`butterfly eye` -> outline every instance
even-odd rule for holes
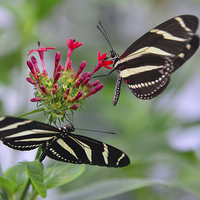
[[[115,58],[116,56],[116,52],[112,50],[110,52],[110,56],[111,58]]]

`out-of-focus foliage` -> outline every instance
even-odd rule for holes
[[[115,135],[81,132],[83,134],[101,140],[122,150],[129,155],[131,162],[130,166],[121,169],[103,168],[95,166],[87,166],[83,174],[69,183],[52,191],[51,195],[47,195],[47,199],[58,199],[67,194],[73,199],[70,195],[83,193],[88,197],[95,197],[94,193],[98,185],[103,193],[103,186],[110,184],[112,189],[112,180],[141,180],[142,187],[134,187],[133,185],[128,189],[127,182],[123,184],[123,194],[116,193],[107,196],[109,200],[115,199],[160,200],[191,199],[200,199],[200,162],[199,158],[200,136],[200,78],[200,61],[199,57],[200,50],[173,75],[171,81],[167,89],[158,97],[149,101],[137,100],[123,83],[120,99],[116,107],[112,106],[112,100],[116,78],[115,73],[108,77],[103,77],[101,81],[105,86],[99,94],[89,99],[81,112],[74,116],[74,127],[110,131],[115,132]],[[65,38],[74,38],[80,41],[84,41],[84,45],[74,52],[72,57],[74,69],[78,68],[83,59],[87,62],[88,71],[92,70],[96,64],[97,52],[99,48],[102,53],[110,50],[107,43],[96,27],[100,19],[105,28],[115,51],[120,54],[134,41],[150,29],[168,19],[181,14],[192,14],[200,18],[200,4],[198,0],[186,1],[174,0],[150,1],[132,0],[116,1],[108,0],[104,1],[100,0],[95,1],[89,0],[60,1],[30,0],[11,0],[5,1],[1,0],[0,5],[0,49],[0,107],[1,115],[18,115],[35,109],[34,104],[28,100],[33,97],[32,87],[24,80],[28,74],[26,63],[28,51],[37,47],[37,41],[41,41],[41,46],[55,46],[61,52],[63,61],[66,59],[67,50]],[[0,162],[4,171],[6,171],[5,166],[11,166],[24,159],[29,160],[29,156],[22,159],[23,153],[7,154],[14,151],[1,145],[0,149],[5,149],[4,154],[0,153]],[[55,52],[52,52],[52,57],[44,57],[47,63],[53,63]],[[44,170],[57,161],[46,160]],[[28,116],[33,119],[44,120],[40,114]],[[8,155],[12,157],[13,163],[7,163],[6,159]],[[53,66],[50,64],[46,67],[53,72]],[[164,182],[167,186],[153,184]],[[72,164],[66,164],[66,171],[70,170],[67,166]],[[19,160],[15,159],[16,155],[20,155]],[[116,191],[120,187],[118,183]],[[199,29],[196,34],[200,35]],[[143,180],[148,180],[143,184]]]

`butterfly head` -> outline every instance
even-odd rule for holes
[[[71,132],[74,132],[75,130],[74,126],[71,124],[68,125],[60,128],[61,129],[63,133],[67,134]]]
[[[116,59],[118,56],[114,50],[110,50],[110,55],[111,59]]]

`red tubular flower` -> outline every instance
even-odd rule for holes
[[[38,67],[38,63],[35,57],[33,56],[32,55],[31,60],[34,66],[36,72],[39,73],[40,71]]]
[[[101,84],[97,85],[93,90],[90,91],[92,92],[90,92],[83,97],[81,98],[84,99],[92,95],[93,94],[94,94],[101,90],[104,86],[103,84]]]
[[[59,72],[57,73],[56,73],[53,84],[55,84],[61,76],[61,73]]]
[[[55,65],[53,77],[54,79],[57,69],[57,67],[61,58],[61,55],[59,51],[57,51],[55,55]]]
[[[68,96],[65,92],[64,95],[64,99],[67,100]]]
[[[41,85],[40,88],[44,94],[45,92],[46,95],[50,95],[50,92],[47,92],[46,87],[43,85]]]
[[[37,102],[42,100],[42,98],[36,97],[37,98],[33,98],[32,97],[31,102]]]
[[[63,68],[63,66],[62,65],[58,65],[56,73],[61,72]]]
[[[65,72],[68,68],[68,64],[72,53],[74,49],[75,49],[79,47],[84,43],[82,42],[83,43],[79,43],[79,41],[75,42],[76,41],[71,38],[70,39],[69,41],[67,37],[66,39],[66,42],[69,49],[68,48],[68,53],[66,62],[65,67]]]
[[[40,42],[38,42],[38,44],[39,48],[37,49],[31,50],[28,55],[29,55],[34,52],[37,51],[38,52],[42,63],[43,69],[43,75],[46,76],[47,74],[47,73],[44,61],[44,57],[43,52],[48,50],[49,49],[55,49],[55,47],[49,47],[41,48],[40,46]]]
[[[113,64],[113,61],[105,61],[107,53],[102,54],[102,57],[100,54],[100,50],[98,50],[98,56],[97,57],[98,63],[94,70],[90,73],[90,77],[91,76],[103,66],[104,67],[108,69],[112,69],[112,67],[107,66]]]
[[[86,61],[83,61],[80,65],[77,73],[74,79],[74,82],[82,72],[86,65]]]
[[[69,109],[76,110],[80,107],[76,104],[74,104],[74,105],[70,107],[71,108]]]
[[[93,95],[94,94],[102,89],[104,86],[103,84],[100,84],[96,86],[92,91]]]
[[[88,77],[83,81],[82,86],[86,85],[90,80],[90,77]]]
[[[55,94],[56,94],[58,88],[58,84],[54,84],[53,87],[52,93]]]
[[[66,90],[66,94],[69,95],[70,91],[70,89],[68,87]]]
[[[78,80],[80,82],[81,82],[86,79],[89,75],[89,72],[85,72]]]
[[[77,88],[80,86],[81,82],[78,80],[73,87],[74,89],[76,85],[76,89]]]
[[[94,83],[92,85],[92,87],[94,87],[98,85],[99,84],[99,80],[98,80],[94,81]]]
[[[29,77],[27,77],[26,80],[33,85],[36,85],[35,81]]]
[[[41,59],[43,59],[43,52],[48,50],[49,49],[55,49],[55,47],[47,47],[41,48],[40,46],[40,42],[38,42],[38,44],[39,48],[31,50],[29,52],[28,56],[32,53],[36,51],[39,53]],[[41,58],[41,56],[42,56],[42,57]]]
[[[36,75],[35,70],[33,64],[29,59],[27,62],[27,66],[28,66],[32,74],[32,75]]]
[[[66,42],[69,49],[68,54],[68,55],[72,56],[71,55],[73,51],[73,50],[77,48],[83,44],[83,42],[79,43],[79,41],[75,42],[76,41],[71,38],[68,40],[68,38],[66,38]]]
[[[59,51],[57,51],[55,55],[55,66],[58,66],[59,62],[61,58],[61,55]]]
[[[73,71],[72,64],[72,60],[69,60],[69,62],[67,68],[67,69],[71,69],[69,70]]]
[[[80,98],[82,96],[83,92],[84,91],[79,91],[76,96],[75,96],[71,102],[73,103],[74,102]]]

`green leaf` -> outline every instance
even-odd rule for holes
[[[39,160],[36,160],[32,162],[21,162],[27,166],[27,170],[29,177],[31,181],[31,182],[37,191],[41,196],[41,197],[45,198],[46,196],[46,189],[44,184],[43,173],[44,170],[43,165]]]
[[[8,180],[12,182],[12,186],[10,185],[8,189],[11,191],[12,188],[12,194],[14,194],[20,191],[21,191],[24,186],[26,182],[27,176],[28,178],[26,171],[26,167],[22,165],[16,165],[10,168],[4,173],[3,177]]]
[[[121,194],[123,193],[145,187],[156,185],[161,185],[168,186],[167,182],[153,180],[145,179],[140,179],[134,178],[132,179],[117,179],[109,180],[88,186],[82,189],[74,191],[64,195],[64,196],[58,199],[63,200],[65,199],[70,200],[74,200],[78,199],[85,200],[97,200],[106,198]]]
[[[0,187],[4,189],[9,195],[13,195],[15,186],[15,183],[5,178],[1,177],[0,178]]]
[[[20,118],[33,114],[40,113],[38,112],[43,112],[43,109],[36,109],[34,110],[29,112],[22,115],[18,116]]]
[[[45,174],[45,185],[47,189],[51,188],[58,187],[67,183],[75,179],[81,175],[84,171],[85,170],[85,166],[83,165],[75,165],[69,164],[69,165],[65,163],[59,163],[54,166],[50,167],[46,170],[44,174]]]

